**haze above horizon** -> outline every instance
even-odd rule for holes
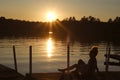
[[[81,17],[86,16],[92,16],[98,18],[103,21],[107,21],[110,18],[114,19],[116,16],[120,16],[120,0],[11,0],[0,0],[0,16],[3,16],[7,18],[11,18],[23,20],[36,21],[47,21],[46,15],[47,17],[48,12],[54,12],[56,16],[56,19],[60,19],[61,20],[67,17],[75,16],[77,20],[80,20]]]

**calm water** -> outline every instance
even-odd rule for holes
[[[29,72],[29,46],[31,45],[33,49],[33,72],[57,72],[57,69],[60,68],[64,68],[68,65],[66,64],[67,60],[66,57],[67,49],[66,45],[67,45],[66,41],[55,40],[50,38],[48,39],[0,39],[0,64],[3,64],[14,69],[13,55],[13,51],[12,46],[15,45],[16,47],[17,60],[18,66],[18,72],[24,74]],[[80,58],[84,60],[87,64],[87,62],[89,58],[88,54],[89,52],[90,47],[94,45],[99,47],[99,53],[97,57],[98,62],[98,66],[101,71],[104,71],[105,69],[104,63],[105,59],[104,54],[106,53],[106,49],[107,43],[105,42],[85,42],[87,43],[73,42],[75,43],[70,43],[70,65],[71,65],[78,62],[76,61]],[[117,45],[112,43],[111,46],[111,53],[114,54],[118,54],[120,51],[120,46],[118,43]],[[120,67],[110,67],[109,71],[110,70],[119,70],[120,72]]]

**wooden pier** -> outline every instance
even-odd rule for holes
[[[34,73],[31,75],[32,79],[37,80],[59,80],[61,73],[54,72],[52,73]],[[26,76],[29,76],[29,74],[26,74]]]
[[[23,80],[25,77],[21,74],[19,73],[15,70],[0,64],[0,80]]]
[[[59,79],[61,75],[61,73],[55,72],[51,73],[33,73],[31,76],[33,80],[59,80]],[[98,80],[120,80],[120,71],[116,71],[108,72],[106,76],[106,72],[104,70],[103,72],[99,72],[99,73],[100,74],[96,73],[98,78]],[[28,75],[27,73],[26,76]],[[74,80],[74,79],[73,78],[73,80]]]
[[[24,76],[19,73],[18,74],[17,65],[17,61],[16,57],[15,46],[13,46],[13,50],[14,64],[14,69],[12,69],[8,67],[4,66],[0,64],[0,80],[59,80],[61,75],[63,74],[61,73],[56,72],[50,73],[32,73],[32,46],[29,47],[29,73],[26,74],[26,76]],[[98,78],[98,80],[120,80],[120,71],[109,71],[108,69],[110,64],[109,58],[110,60],[110,58],[114,59],[118,61],[120,61],[120,55],[116,55],[110,54],[110,49],[109,47],[106,56],[105,54],[106,60],[106,65],[105,63],[106,67],[106,71],[101,72],[97,73],[96,74]],[[68,56],[66,57],[68,58],[67,63],[67,67],[69,67],[69,57],[70,59],[69,52],[69,44],[67,48],[68,49],[67,52]],[[117,63],[118,65],[119,66],[120,66],[120,62]],[[116,64],[116,63],[112,63],[111,64],[117,65]]]

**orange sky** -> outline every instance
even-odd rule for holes
[[[35,21],[44,21],[48,20],[46,18],[48,12],[51,11],[55,12],[57,18],[61,20],[67,17],[74,16],[76,17],[76,19],[80,20],[81,17],[86,16],[93,16],[99,18],[103,21],[107,21],[109,18],[113,18],[113,20],[116,16],[120,16],[120,0],[0,0],[0,16],[3,16],[7,18],[11,18],[24,20]]]

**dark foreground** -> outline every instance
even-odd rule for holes
[[[61,75],[61,73],[33,73],[32,76],[33,79],[36,80],[59,80],[59,79]],[[104,72],[100,72],[97,76],[98,76],[98,80],[120,80],[120,71],[116,72],[115,70],[115,72],[113,71],[111,72],[107,72],[109,73]],[[73,80],[75,80],[74,78]]]
[[[17,72],[15,70],[0,64],[0,80],[23,80],[24,78],[24,76]]]
[[[0,64],[0,80],[59,80],[59,79],[61,75],[62,74],[57,72],[49,73],[32,73],[30,78],[30,75],[26,74],[26,76],[24,76],[17,72],[13,69],[7,67]],[[107,72],[109,73],[103,72],[99,72],[101,73],[97,74],[98,80],[120,80],[120,71],[114,71],[116,72],[113,71],[111,72]],[[75,80],[74,78],[73,80]]]

